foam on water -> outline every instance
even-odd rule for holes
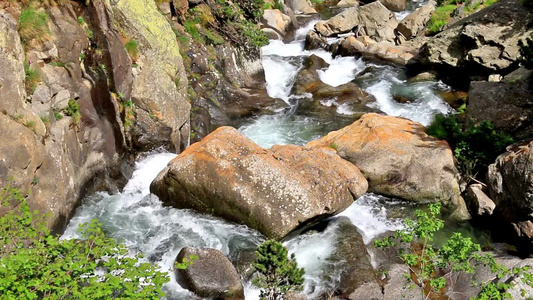
[[[219,219],[186,210],[180,210],[163,206],[156,196],[149,193],[149,184],[176,154],[161,153],[148,156],[137,163],[135,172],[122,193],[115,195],[110,195],[106,193],[98,193],[84,200],[82,206],[78,208],[74,217],[70,222],[62,238],[79,238],[78,228],[80,224],[88,222],[92,219],[97,218],[108,235],[124,242],[132,252],[140,251],[145,254],[145,260],[158,265],[164,271],[168,271],[171,279],[164,287],[169,299],[190,299],[195,297],[188,291],[183,289],[177,284],[172,271],[174,260],[181,249],[186,246],[216,248],[230,257],[243,249],[255,249],[264,239],[259,233],[244,226],[226,222]]]
[[[364,70],[365,64],[361,58],[357,60],[353,57],[339,57],[334,59],[329,59],[330,66],[324,70],[318,70],[318,74],[322,82],[330,85],[336,87],[349,82],[355,78],[357,74]]]

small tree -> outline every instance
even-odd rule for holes
[[[446,276],[450,276],[453,272],[474,273],[478,265],[488,266],[498,279],[511,274],[520,277],[523,282],[533,287],[533,276],[527,267],[517,268],[510,270],[497,263],[493,255],[489,253],[483,253],[479,244],[474,243],[470,238],[463,237],[461,233],[455,233],[438,248],[433,242],[434,234],[444,227],[444,222],[439,217],[441,207],[440,203],[429,205],[428,211],[420,210],[415,211],[416,221],[409,219],[405,220],[405,229],[396,231],[394,235],[373,241],[376,248],[394,248],[398,257],[409,267],[409,273],[404,275],[413,285],[419,288],[424,299],[439,299],[446,292],[447,284]],[[481,292],[472,300],[509,299],[510,295],[505,291],[513,286],[509,282],[490,282],[473,283],[474,285],[481,284]]]
[[[279,242],[273,240],[269,240],[260,245],[256,253],[257,259],[253,265],[260,275],[252,282],[261,289],[260,299],[275,300],[279,300],[284,299],[284,295],[290,291],[301,291],[304,280],[304,268],[298,268],[294,253],[289,258],[287,249]]]

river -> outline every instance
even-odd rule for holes
[[[304,51],[305,34],[314,26],[315,20],[295,32],[294,42],[272,41],[262,49],[268,95],[282,99],[291,107],[277,113],[247,120],[239,130],[248,137],[263,147],[269,147],[275,144],[304,144],[351,123],[355,118],[349,108],[338,105],[333,98],[321,104],[335,107],[337,117],[331,118],[309,115],[299,109],[298,102],[302,96],[293,96],[290,92],[296,76],[302,67],[304,57],[314,54],[324,59],[331,66],[319,72],[322,82],[336,86],[352,81],[377,98],[374,107],[390,115],[405,117],[428,125],[436,113],[450,114],[453,109],[439,98],[438,92],[449,90],[447,86],[439,82],[407,83],[403,69],[374,63],[352,57],[333,57],[324,50]],[[194,295],[179,286],[174,279],[172,268],[175,257],[184,246],[217,248],[235,262],[245,251],[253,251],[265,238],[255,230],[191,211],[164,207],[155,195],[149,193],[149,184],[176,154],[155,152],[146,154],[138,159],[133,176],[122,192],[114,195],[101,192],[85,197],[62,238],[74,238],[79,236],[78,226],[97,217],[107,234],[124,242],[133,253],[141,251],[145,254],[145,260],[160,266],[162,270],[168,271],[172,280],[164,286],[168,299],[195,299]],[[295,253],[298,264],[306,269],[304,292],[310,300],[335,287],[337,278],[324,274],[325,270],[337,272],[328,258],[334,251],[337,237],[336,228],[333,224],[320,232],[315,231],[284,242],[291,253]],[[388,200],[374,194],[366,194],[339,215],[349,218],[362,234],[365,244],[384,232],[401,228],[401,219],[396,218],[405,207],[401,202]],[[245,282],[246,299],[258,299],[259,291],[249,282]],[[413,99],[411,103],[398,103],[393,100],[394,93]]]

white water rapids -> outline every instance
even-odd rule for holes
[[[176,154],[167,153],[152,153],[137,161],[134,175],[121,193],[114,195],[106,193],[97,193],[84,199],[62,238],[77,238],[79,225],[97,217],[107,234],[126,243],[132,253],[139,251],[145,253],[145,260],[158,265],[162,270],[170,272],[171,280],[165,287],[168,299],[190,299],[196,297],[176,283],[172,269],[174,258],[184,246],[216,248],[223,252],[235,263],[245,251],[252,251],[265,239],[262,235],[249,228],[188,210],[182,210],[163,206],[157,197],[149,192],[149,184]],[[402,69],[370,63],[353,57],[332,57],[330,53],[322,50],[306,51],[304,47],[305,34],[315,23],[311,23],[297,31],[295,41],[288,43],[273,41],[263,48],[263,63],[267,84],[267,91],[270,96],[282,99],[294,107],[299,99],[290,94],[296,76],[302,67],[303,58],[312,54],[318,55],[328,63],[329,67],[319,72],[321,80],[329,85],[336,86],[352,81],[356,82],[369,93],[376,97],[375,107],[390,115],[406,117],[427,125],[436,113],[448,113],[452,109],[438,97],[436,91],[447,89],[442,83],[431,82],[410,84],[406,82]],[[326,120],[318,117],[294,114],[294,108],[274,115],[264,116],[251,120],[240,131],[263,147],[269,147],[275,144],[304,144],[327,133],[340,128],[337,120]],[[329,256],[334,252],[337,235],[335,226],[329,226],[324,231],[308,233],[294,238],[284,243],[291,253],[295,253],[299,265],[306,269],[304,293],[311,299],[333,287],[335,279],[325,279],[324,274]],[[396,204],[385,204],[382,197],[371,194],[367,194],[355,202],[338,217],[346,217],[358,228],[366,244],[380,234],[400,228],[402,222],[387,215]],[[245,282],[246,299],[258,299],[259,291],[249,282]],[[397,93],[413,99],[412,103],[403,104],[394,102],[392,93]],[[339,105],[337,109],[338,114],[351,115]],[[321,103],[325,105],[338,105],[332,100]]]

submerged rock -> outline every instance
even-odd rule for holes
[[[396,197],[416,202],[437,201],[442,202],[445,209],[452,214],[452,218],[461,220],[470,219],[464,200],[460,195],[459,175],[454,163],[454,157],[448,144],[444,141],[440,141],[427,135],[424,128],[421,124],[406,119],[375,114],[366,114],[353,124],[338,131],[331,132],[321,139],[307,143],[308,148],[330,146],[336,149],[338,154],[343,158],[352,162],[362,171],[369,183],[369,191],[389,196]]]
[[[529,253],[533,252],[533,148],[533,141],[514,144],[508,147],[507,152],[499,156],[494,163],[489,166],[487,178],[490,196],[496,205],[495,214],[499,215],[506,223],[511,225],[517,238],[526,248]]]
[[[313,54],[305,59],[303,68],[298,75],[295,81],[292,92],[295,95],[299,95],[312,94],[312,98],[300,100],[299,109],[303,109],[306,112],[316,112],[323,113],[335,108],[332,105],[328,106],[321,104],[321,100],[328,100],[334,102],[338,105],[343,105],[348,109],[355,114],[373,111],[367,104],[375,101],[375,98],[358,87],[355,83],[351,82],[334,87],[321,81],[318,71],[329,66],[323,59]]]
[[[168,165],[151,184],[150,190],[166,204],[179,208],[191,208],[246,225],[259,231],[269,238],[281,239],[297,228],[303,228],[329,216],[339,213],[367,191],[367,183],[363,176],[353,164],[343,160],[330,148],[311,149],[294,145],[274,146],[270,149],[263,149],[231,127],[221,127],[199,142],[189,147]]]
[[[339,276],[339,283],[335,290],[337,294],[344,298],[350,296],[350,299],[356,299],[354,292],[363,286],[373,286],[378,288],[374,294],[382,293],[377,283],[374,270],[370,261],[370,256],[368,253],[361,235],[349,219],[345,217],[341,217],[328,226],[337,226],[337,241],[334,252],[328,259],[335,267],[339,272],[333,276]]]
[[[207,248],[202,249],[185,247],[179,253],[176,259],[176,263],[182,263],[184,259],[194,262],[185,269],[177,269],[176,273],[178,280],[183,287],[193,292],[199,296],[220,299],[244,299],[244,290],[240,278],[230,260],[219,250]],[[190,256],[196,256],[197,260],[191,260]]]

